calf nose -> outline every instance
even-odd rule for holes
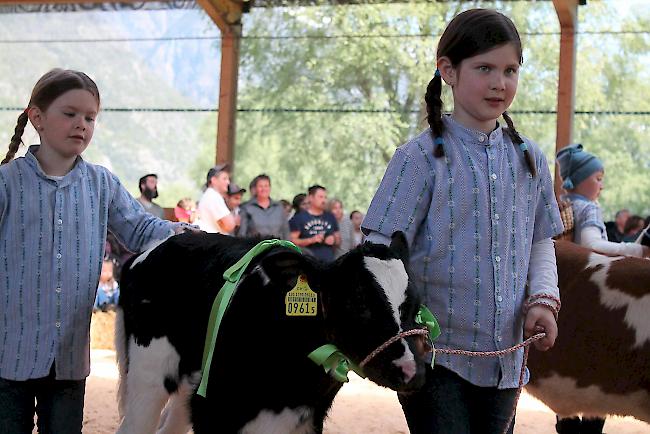
[[[401,368],[404,375],[404,383],[407,384],[411,381],[416,374],[417,368],[413,353],[407,349],[402,357],[398,359],[393,362],[397,367]]]

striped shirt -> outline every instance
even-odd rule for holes
[[[56,380],[79,380],[89,375],[89,334],[90,318],[100,274],[107,230],[111,230],[125,246],[134,251],[140,251],[149,242],[169,236],[175,227],[169,222],[157,219],[144,211],[142,207],[124,188],[107,168],[87,163],[80,156],[69,173],[58,179],[45,175],[34,155],[40,148],[36,145],[30,147],[25,157],[18,158],[0,167],[0,377],[9,380],[23,380],[48,376],[52,363],[56,359]]]
[[[433,141],[429,129],[398,148],[373,199],[363,224],[364,231],[389,236],[396,231],[404,231],[411,247],[410,271],[413,283],[423,295],[424,301],[440,322],[443,332],[435,343],[437,347],[484,351],[505,349],[522,341],[523,327],[522,305],[526,295],[527,276],[532,243],[551,237],[563,230],[546,159],[538,146],[526,140],[535,162],[538,174],[535,178],[531,176],[521,151],[499,127],[489,134],[465,128],[445,115],[444,158],[433,157]],[[475,385],[488,387],[517,388],[523,355],[521,351],[497,358],[480,358],[451,355],[439,355],[435,362],[446,367]],[[549,288],[548,293],[557,293],[557,288]]]
[[[597,202],[591,201],[582,195],[575,193],[568,193],[561,198],[570,200],[571,202],[574,215],[574,237],[573,241],[578,244],[581,244],[581,234],[583,229],[593,226],[598,229],[603,240],[607,240],[607,233],[602,216],[601,209]]]

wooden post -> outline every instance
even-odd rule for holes
[[[238,80],[239,55],[241,36],[241,25],[230,25],[231,31],[222,33],[221,56],[221,68],[217,138],[216,163],[227,163],[231,165],[231,171],[234,163],[234,151],[236,127],[237,94]]]
[[[236,125],[237,95],[240,45],[242,31],[241,21],[244,3],[240,0],[198,0],[198,2],[219,28],[222,34],[221,55],[221,68],[218,117],[217,128],[216,163],[228,163],[233,169]]]
[[[577,28],[577,0],[553,0],[558,17],[561,31],[560,38],[560,51],[558,81],[556,145],[556,154],[561,149],[572,142],[575,104],[575,79],[576,45],[575,35]],[[555,164],[555,193],[558,198],[562,194],[561,181],[558,164]]]

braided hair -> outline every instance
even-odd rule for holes
[[[487,52],[502,45],[510,43],[514,45],[519,55],[519,64],[523,63],[522,45],[519,34],[514,24],[508,17],[494,10],[482,9],[472,9],[463,12],[456,16],[449,24],[441,36],[437,51],[437,58],[446,57],[450,60],[452,66],[457,67],[464,59]],[[445,155],[443,135],[445,127],[442,121],[443,105],[441,97],[442,83],[440,73],[437,69],[434,76],[427,86],[425,97],[427,113],[427,120],[430,127],[434,142],[434,156],[439,159]],[[526,144],[517,131],[512,120],[505,111],[502,115],[508,127],[506,132],[515,146],[519,147],[523,154],[531,175],[536,176],[536,168],[534,160]]]
[[[35,85],[27,108],[19,115],[15,129],[9,145],[8,151],[0,164],[5,164],[11,161],[14,157],[22,143],[22,136],[28,121],[28,112],[30,108],[37,107],[42,111],[46,111],[53,101],[69,90],[80,89],[89,91],[96,99],[99,106],[100,101],[100,97],[98,89],[94,81],[83,72],[56,68],[51,70],[42,76]]]

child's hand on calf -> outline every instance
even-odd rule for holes
[[[535,305],[530,307],[525,317],[524,332],[524,337],[527,338],[539,333],[546,333],[545,337],[534,342],[535,348],[543,352],[549,349],[554,345],[558,332],[557,322],[551,309],[542,305]]]

